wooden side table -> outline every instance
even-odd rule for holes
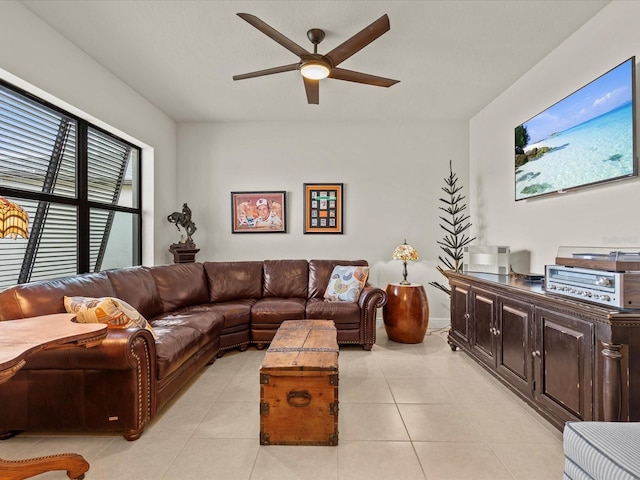
[[[18,320],[0,321],[0,383],[7,381],[26,364],[26,358],[29,353],[65,344],[74,343],[88,348],[100,344],[107,334],[107,325],[99,323],[77,323],[70,321],[76,316],[72,314],[54,314],[45,316]],[[79,454],[68,453],[22,460],[5,460],[0,457],[0,479],[21,480],[54,470],[66,470],[68,477],[72,479],[82,479],[89,468],[88,462]]]
[[[386,288],[387,302],[383,309],[383,317],[385,330],[389,339],[402,343],[419,343],[423,341],[428,327],[429,315],[429,306],[425,290],[422,284],[413,283],[408,285],[403,285],[399,283],[389,283]]]

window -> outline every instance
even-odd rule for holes
[[[0,195],[20,205],[29,215],[29,235],[27,239],[0,239],[0,288],[36,280],[56,278],[82,273],[139,265],[141,257],[141,225],[140,148],[102,130],[86,121],[45,102],[0,80]]]

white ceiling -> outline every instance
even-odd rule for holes
[[[471,118],[604,7],[609,0],[479,0],[365,1],[343,0],[286,1],[96,0],[21,0],[25,6],[177,122],[198,121],[302,121],[458,120]],[[320,81],[320,105],[308,105],[300,75],[295,71],[233,82],[233,75],[297,62],[299,58],[235,15],[240,11],[253,14],[309,51],[314,48],[305,35],[309,28],[322,28],[327,34],[317,51],[326,53],[386,13],[392,29],[340,65],[344,68],[401,80],[400,84],[384,88],[330,79]]]

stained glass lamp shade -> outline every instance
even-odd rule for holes
[[[399,283],[402,285],[410,285],[410,283],[407,279],[407,261],[414,261],[419,259],[419,254],[412,246],[407,244],[405,239],[404,243],[398,246],[393,253],[392,258],[395,260],[403,260],[403,281]]]
[[[1,196],[0,198],[0,238],[9,238],[16,239],[17,237],[28,238],[28,214],[23,208]]]

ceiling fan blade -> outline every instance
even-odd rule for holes
[[[253,15],[245,13],[237,13],[238,16],[287,49],[298,56],[310,55],[310,52],[309,52],[261,20],[257,17]]]
[[[278,67],[275,67],[262,70],[239,75],[234,75],[232,80],[239,80],[274,74],[295,70],[299,68],[299,63],[292,64]]]
[[[334,67],[342,62],[375,40],[383,34],[390,30],[390,24],[388,16],[386,14],[329,52],[325,57],[329,59]]]
[[[329,74],[329,78],[353,82],[382,87],[389,87],[401,81],[398,80],[390,79],[359,72],[357,72],[340,68],[333,68]]]
[[[319,80],[315,80],[309,79],[303,76],[304,84],[308,102],[308,104],[319,104]]]

